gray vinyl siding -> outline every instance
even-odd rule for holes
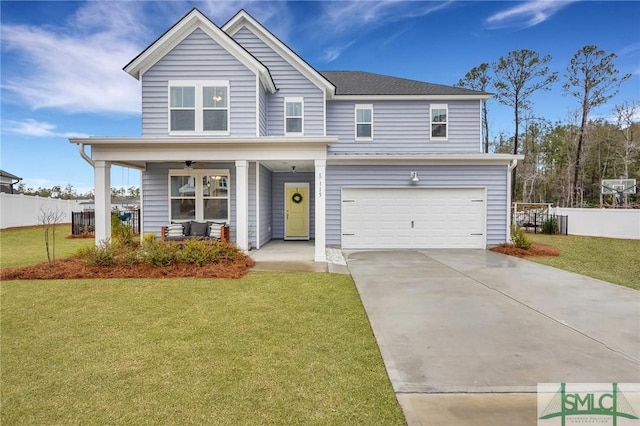
[[[272,173],[272,211],[273,223],[272,227],[273,231],[272,237],[275,239],[284,239],[284,216],[285,206],[284,195],[286,182],[309,183],[310,198],[309,202],[310,216],[309,220],[310,230],[310,238],[315,238],[315,201],[313,195],[315,192],[315,177],[314,173],[303,173]]]
[[[259,226],[260,232],[260,246],[264,245],[272,239],[273,220],[272,201],[272,172],[264,166],[261,165],[259,172],[260,192],[259,196],[260,210]]]
[[[328,165],[326,176],[326,236],[328,245],[341,245],[341,188],[350,186],[369,187],[456,187],[487,187],[487,245],[494,245],[502,243],[506,240],[507,167],[494,165],[490,166],[480,166],[476,165],[464,166],[437,166],[433,165],[417,166],[346,166]],[[411,170],[417,170],[420,179],[419,183],[411,183],[409,178]]]
[[[267,136],[284,136],[284,97],[304,97],[304,136],[324,136],[324,101],[323,92],[290,64],[274,51],[247,28],[242,28],[232,37],[268,68],[278,89],[277,93],[268,95],[267,104]]]
[[[181,169],[185,163],[148,163],[146,170],[142,172],[142,203],[143,207],[142,214],[142,233],[153,233],[160,234],[160,227],[170,224],[169,213],[169,200],[168,177],[169,169]],[[229,223],[231,240],[235,242],[236,228],[236,204],[235,199],[236,195],[235,184],[235,163],[215,163],[206,168],[213,169],[228,169],[230,174],[230,219]]]
[[[329,153],[462,153],[480,152],[481,131],[480,122],[480,101],[439,101],[433,103],[448,104],[449,135],[447,141],[430,140],[430,101],[379,101],[373,102],[327,101],[327,135],[338,136],[339,142],[329,147]],[[373,140],[369,141],[355,140],[355,104],[373,104]]]
[[[142,136],[168,136],[168,80],[228,80],[230,88],[230,135],[235,136],[255,136],[257,132],[256,123],[256,75],[233,56],[219,45],[200,29],[197,29],[161,59],[142,76]]]
[[[267,108],[267,93],[262,83],[260,83],[259,98],[259,133],[260,136],[267,136],[267,123],[268,119]]]

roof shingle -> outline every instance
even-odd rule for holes
[[[442,85],[366,72],[360,71],[320,71],[320,73],[336,87],[335,95],[457,95],[461,96],[468,95],[490,95],[489,93],[457,87]]]

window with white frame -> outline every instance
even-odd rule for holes
[[[448,139],[448,104],[432,104],[430,109],[431,123],[431,139]]]
[[[169,116],[169,130],[171,134],[221,134],[225,135],[229,133],[229,81],[169,81],[169,103],[170,109]]]
[[[169,174],[169,204],[171,221],[187,221],[191,220],[204,221],[229,222],[230,207],[229,174],[229,170],[171,170]]]
[[[355,128],[356,140],[368,140],[372,139],[373,135],[373,105],[367,104],[368,105],[359,104],[355,104]]]
[[[303,98],[299,98],[285,98],[285,116],[284,121],[285,131],[285,135],[303,135],[303,109],[304,107]]]

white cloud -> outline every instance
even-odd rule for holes
[[[559,1],[557,0],[534,0],[521,3],[517,3],[517,5],[505,10],[498,12],[486,19],[486,23],[489,27],[494,29],[511,27],[526,28],[537,25],[547,20],[560,10],[566,7],[576,0]]]
[[[46,108],[56,108],[70,113],[89,112],[135,114],[140,112],[139,85],[137,81],[122,71],[122,67],[138,54],[141,48],[140,37],[146,30],[143,24],[136,21],[141,14],[139,2],[88,2],[79,8],[64,26],[57,27],[7,24],[2,26],[3,49],[12,54],[21,65],[19,69],[12,68],[10,62],[4,71],[2,91],[8,93],[11,100],[28,105],[31,109]],[[2,58],[6,66],[8,59]]]
[[[45,137],[84,138],[89,137],[89,135],[73,132],[59,132],[55,131],[57,127],[56,125],[45,122],[40,122],[33,119],[27,119],[24,121],[19,121],[7,120],[3,129],[12,134],[35,137]]]
[[[306,24],[310,29],[308,34],[314,34],[319,43],[330,43],[329,47],[325,48],[321,60],[328,62],[334,61],[356,41],[352,35],[364,36],[370,31],[389,23],[424,16],[449,7],[455,3],[453,1],[435,2],[401,1],[388,0],[376,1],[357,0],[346,2],[329,1],[321,3],[322,11],[314,21]],[[345,36],[348,40],[344,40]]]

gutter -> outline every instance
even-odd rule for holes
[[[78,143],[79,150],[80,154],[81,157],[93,167],[95,167],[95,164],[93,160],[88,156],[84,150],[84,143]]]

